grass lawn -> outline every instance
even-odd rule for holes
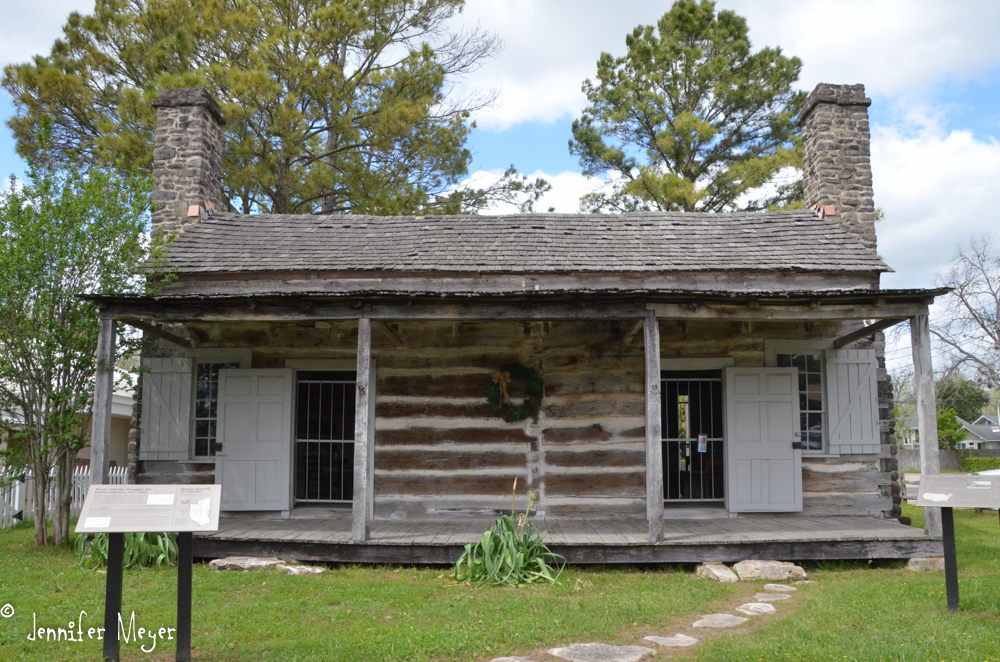
[[[829,564],[810,567],[810,578],[818,582],[805,600],[797,606],[794,612],[754,631],[751,635],[716,638],[699,651],[698,660],[735,662],[745,660],[799,660],[916,661],[962,660],[985,662],[1000,661],[1000,528],[996,511],[975,515],[973,511],[955,511],[955,520],[961,600],[958,614],[947,612],[943,573],[913,573],[894,563],[886,567],[869,567],[865,564]],[[915,526],[923,527],[922,508],[904,505],[904,515],[911,516]]]
[[[194,570],[194,657],[201,660],[318,661],[488,660],[502,654],[531,654],[541,661],[545,647],[588,641],[636,644],[647,634],[692,633],[689,625],[697,615],[727,610],[749,600],[760,584],[722,585],[696,579],[691,572],[678,569],[570,569],[559,586],[522,589],[481,589],[450,585],[440,569],[343,567],[316,577],[296,577],[267,573],[217,573],[200,566]],[[1000,534],[995,513],[956,512],[962,601],[960,614],[950,615],[945,607],[943,574],[916,574],[901,569],[901,565],[833,564],[806,567],[818,584],[804,587],[791,599],[778,604],[778,615],[755,618],[748,627],[708,636],[703,644],[686,651],[660,655],[703,660],[1000,660]],[[0,532],[0,605],[11,603],[16,613],[0,621],[0,660],[100,660],[100,642],[85,639],[87,628],[102,625],[104,574],[80,568],[69,550],[32,550],[32,530],[24,526]],[[123,612],[136,612],[136,629],[174,626],[176,572],[172,570],[126,571]],[[30,642],[26,637],[33,627],[66,628],[84,610],[84,642]],[[125,660],[173,660],[172,642],[160,643],[147,655],[133,642],[122,646]],[[906,514],[920,524],[920,509],[908,508]]]

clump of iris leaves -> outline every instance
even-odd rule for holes
[[[124,568],[165,567],[176,565],[178,558],[178,550],[176,536],[171,533],[126,533],[124,537],[124,549],[123,564]],[[94,568],[106,567],[108,558],[108,534],[95,534],[89,542],[87,534],[78,536],[75,542],[75,551],[82,566]]]
[[[566,564],[563,557],[550,551],[544,543],[546,532],[540,532],[527,518],[539,495],[528,491],[528,507],[524,513],[516,513],[513,503],[511,515],[503,515],[495,521],[479,541],[467,545],[455,565],[453,577],[455,581],[472,583],[477,586],[499,586],[518,587],[536,583],[556,584]],[[516,496],[516,478],[513,488]]]

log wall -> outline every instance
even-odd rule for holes
[[[518,478],[518,508],[523,508],[527,489],[539,493],[538,512],[547,516],[642,516],[645,507],[642,342],[619,346],[629,322],[589,321],[584,322],[480,323],[410,322],[391,325],[404,347],[379,342],[375,351],[378,367],[375,478],[375,517],[389,518],[483,516],[510,510],[514,477]],[[485,394],[492,372],[511,362],[534,368],[542,376],[545,392],[538,419],[507,423],[489,410]],[[514,384],[510,394],[515,401],[524,396]]]
[[[510,509],[512,480],[518,479],[518,508],[523,508],[527,489],[539,493],[538,512],[551,517],[645,517],[643,350],[641,334],[623,345],[635,320],[549,322],[472,322],[408,321],[388,324],[400,346],[379,330],[373,330],[373,351],[377,364],[375,518],[445,518],[490,516]],[[804,515],[845,515],[898,516],[898,486],[892,440],[891,394],[879,393],[883,443],[877,455],[806,457],[803,463]],[[204,347],[253,347],[253,368],[283,367],[288,358],[355,359],[356,322],[321,323],[191,325],[185,330]],[[663,358],[733,357],[737,366],[764,366],[764,339],[817,339],[838,337],[853,328],[846,324],[762,323],[661,320],[661,354]],[[489,411],[485,394],[490,375],[506,362],[533,367],[542,375],[545,393],[538,419],[507,423]],[[159,464],[139,469],[147,479],[167,480],[168,468]],[[178,481],[205,480],[178,466]],[[854,346],[872,346],[869,340]]]

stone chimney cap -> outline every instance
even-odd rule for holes
[[[800,127],[804,123],[815,107],[820,104],[833,104],[841,106],[860,106],[867,107],[871,105],[871,99],[865,96],[864,84],[842,85],[819,83],[808,96],[801,107],[798,120]]]
[[[150,103],[154,108],[167,107],[205,107],[220,126],[224,126],[226,121],[219,106],[207,89],[203,88],[183,88],[179,89],[161,89],[156,98]]]

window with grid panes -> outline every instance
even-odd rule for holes
[[[196,374],[195,409],[195,457],[210,457],[216,455],[216,436],[219,369],[240,369],[240,363],[198,363]]]
[[[818,353],[802,353],[798,354],[776,354],[777,367],[793,367],[798,368],[801,437],[802,451],[822,452],[824,448],[824,407],[822,354]]]

